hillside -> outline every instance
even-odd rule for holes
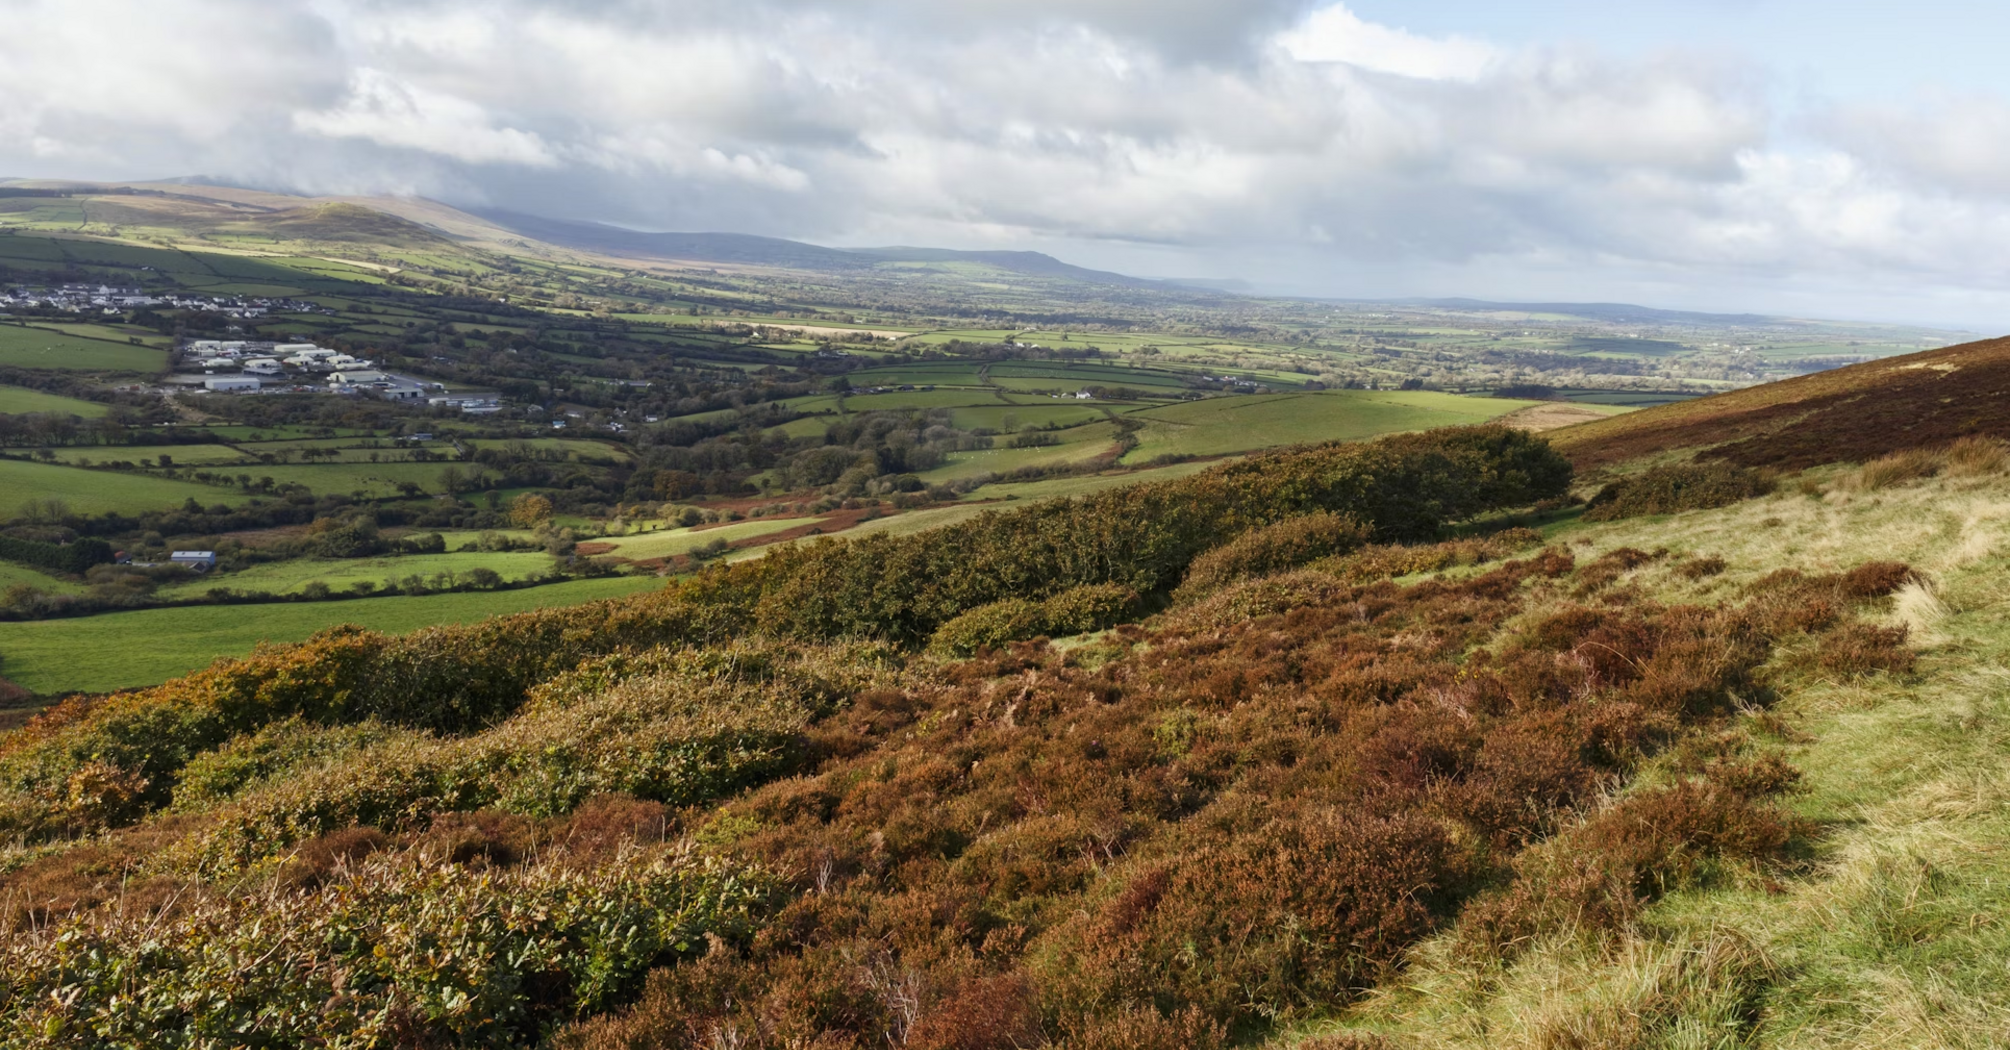
[[[1981,670],[2010,655],[1992,617],[2010,540],[2010,445],[1983,439],[1906,452],[1913,472],[1834,466],[1729,506],[1595,522],[1555,508],[1572,472],[1540,439],[1488,426],[1297,450],[921,532],[799,546],[636,598],[391,637],[346,628],[118,698],[70,703],[0,742],[0,816],[11,836],[0,1026],[13,1040],[113,1041],[147,1031],[255,1031],[270,1046],[305,1046],[330,1038],[439,1045],[1222,1048],[1743,1046],[1966,1045],[2010,1019],[1997,965],[2010,915],[2001,865],[2004,700]],[[128,994],[119,975],[143,955],[155,980]]]
[[[1687,402],[1661,406],[1560,431],[1554,441],[1581,467],[1607,466],[1645,456],[1690,451],[1743,466],[1799,469],[1823,464],[1867,460],[1903,449],[1941,445],[1964,435],[2010,437],[2010,339],[1995,339],[1866,363]]]

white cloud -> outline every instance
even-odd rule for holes
[[[1755,69],[1695,56],[1620,57],[1564,48],[1512,49],[1465,37],[1428,37],[1299,0],[1173,0],[1152,6],[1121,0],[678,0],[187,0],[0,0],[0,172],[106,178],[207,173],[322,191],[400,191],[658,228],[733,229],[854,244],[875,241],[1062,247],[1094,262],[1137,246],[1152,259],[1292,259],[1292,274],[1496,274],[1510,268],[1589,279],[1628,266],[1676,280],[1785,280],[1807,272],[1921,285],[1995,282],[2010,210],[2010,104],[1988,97],[1836,111],[1786,137]]]
[[[364,67],[355,71],[348,96],[338,107],[293,113],[293,126],[305,132],[335,138],[362,138],[381,145],[422,151],[473,164],[505,163],[544,167],[555,166],[559,161],[537,134],[509,127],[497,127],[484,107],[459,97],[413,85],[374,68]]]
[[[1496,48],[1484,42],[1461,37],[1429,38],[1362,20],[1341,3],[1312,12],[1303,21],[1277,37],[1277,43],[1296,60],[1307,62],[1341,62],[1374,71],[1426,79],[1473,80],[1502,56]]]

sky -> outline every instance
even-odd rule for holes
[[[1918,0],[1902,5],[1805,0],[1562,0],[1508,4],[1462,0],[480,0],[0,0],[0,176],[128,180],[196,175],[308,194],[397,194],[645,229],[760,233],[840,246],[907,245],[1044,250],[1072,262],[1148,276],[1239,278],[1274,293],[1355,298],[1414,296],[1637,302],[1662,307],[1900,321],[2010,332],[2010,68],[1990,48],[2010,32],[2010,5]]]

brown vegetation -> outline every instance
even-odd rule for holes
[[[1877,361],[1654,408],[1552,432],[1549,437],[1582,470],[1685,449],[1703,449],[1702,459],[1720,459],[1738,466],[1792,471],[1823,464],[1870,461],[1907,450],[1944,448],[1966,437],[2010,439],[2010,413],[2004,403],[2010,395],[2010,339],[1995,339]]]

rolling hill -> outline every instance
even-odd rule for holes
[[[1795,470],[1823,464],[1868,460],[1903,449],[1940,446],[1966,435],[2010,438],[2010,339],[1992,339],[1856,365],[1699,399],[1659,406],[1558,431],[1552,441],[1582,469],[1607,466],[1642,457],[1686,451],[1744,466]]]

